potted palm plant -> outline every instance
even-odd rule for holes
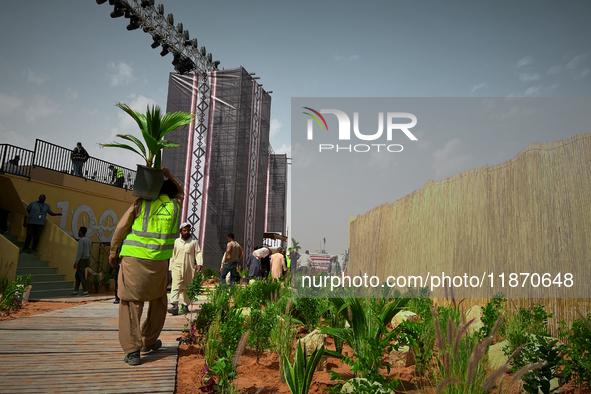
[[[157,197],[163,182],[163,172],[161,168],[161,155],[162,149],[179,146],[179,144],[164,139],[165,135],[181,126],[188,124],[194,119],[195,115],[185,112],[166,113],[162,117],[160,107],[156,105],[148,105],[145,114],[132,110],[127,104],[118,103],[115,105],[132,117],[139,126],[144,142],[130,134],[117,134],[116,137],[132,142],[136,147],[123,143],[117,143],[101,144],[102,147],[115,147],[129,150],[141,156],[145,161],[145,166],[138,164],[136,177],[133,189],[134,196],[146,199],[153,199]]]

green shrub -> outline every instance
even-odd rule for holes
[[[263,304],[270,300],[274,297],[276,298],[282,294],[283,290],[283,284],[275,279],[266,279],[264,280],[255,281],[254,285],[261,286],[263,296],[263,300],[261,304]]]
[[[204,293],[203,280],[203,274],[200,272],[196,272],[190,284],[187,286],[186,293],[189,298],[192,302],[198,302],[198,296]]]
[[[220,273],[219,271],[216,271],[210,268],[208,268],[202,271],[203,278],[204,280],[213,279],[219,279]]]
[[[284,372],[286,367],[285,360],[292,360],[293,342],[296,338],[297,331],[289,314],[289,310],[287,310],[285,314],[283,314],[276,319],[270,334],[270,350],[279,356],[279,368],[280,378],[283,382],[285,378]]]
[[[3,291],[2,291],[0,303],[0,316],[7,316],[16,311],[22,308],[23,297],[27,287],[32,283],[32,275],[29,275],[24,281],[22,276],[16,276],[15,280],[9,283],[7,280],[2,280]]]
[[[230,353],[225,357],[221,357],[216,360],[206,371],[211,374],[217,375],[219,378],[217,384],[213,376],[208,377],[203,380],[204,385],[201,389],[201,391],[224,394],[238,394],[238,389],[232,383],[236,376],[236,368],[232,365]]]
[[[536,304],[529,309],[520,308],[517,314],[511,317],[508,322],[506,328],[509,345],[502,350],[507,357],[512,354],[519,348],[524,346],[522,351],[515,355],[511,361],[512,369],[514,372],[532,362],[534,356],[530,357],[529,361],[524,358],[525,354],[534,354],[534,347],[533,343],[536,336],[548,336],[547,328],[548,326],[548,320],[552,315],[545,312],[544,306],[540,304]]]
[[[266,279],[264,280],[256,280],[239,290],[232,293],[236,306],[241,307],[246,307],[259,308],[272,300],[278,299],[286,291],[282,288],[282,284],[276,280],[272,279]]]
[[[220,341],[219,338],[221,326],[221,317],[219,312],[214,319],[206,333],[205,338],[204,346],[203,347],[204,351],[204,355],[207,365],[213,365],[215,361],[218,354],[218,350]]]
[[[241,309],[236,308],[232,308],[224,315],[222,315],[222,321],[220,325],[220,337],[221,341],[218,350],[219,357],[224,357],[227,352],[234,354],[238,346],[240,339],[246,330],[244,317],[241,313]]]
[[[223,356],[218,358],[214,363],[207,363],[204,372],[210,376],[203,379],[204,386],[200,387],[199,391],[204,392],[226,394],[234,394],[238,393],[238,388],[233,383],[236,376],[236,369],[240,358],[245,348],[249,332],[247,331],[242,335],[237,349],[235,354],[227,350]],[[217,375],[219,378],[217,383],[212,375]]]
[[[503,293],[497,293],[489,303],[484,307],[482,309],[483,317],[482,315],[481,321],[483,324],[479,331],[479,336],[482,340],[490,335],[495,324],[501,315],[503,310],[502,304],[505,300]]]
[[[417,322],[412,322],[408,320],[403,321],[399,326],[403,334],[399,340],[401,343],[409,346],[414,355],[415,361],[415,374],[418,376],[425,376],[425,375],[433,358],[433,349],[436,337],[435,332],[434,321],[432,317],[430,319]]]
[[[564,321],[561,321],[560,336],[566,338],[568,344],[564,350],[569,361],[564,363],[565,367],[562,373],[566,382],[572,379],[580,386],[583,382],[591,383],[591,312],[586,318],[583,316],[572,323],[570,330]]]
[[[294,305],[292,311],[292,316],[301,321],[308,332],[312,332],[320,323],[322,315],[321,304],[321,300],[317,298],[294,298]]]
[[[208,294],[208,300],[219,310],[225,313],[229,310],[231,298],[232,298],[230,293],[228,290],[227,286],[217,285]]]
[[[259,362],[260,357],[264,351],[270,348],[270,338],[273,327],[278,316],[274,309],[267,309],[263,311],[256,309],[251,309],[250,320],[250,333],[247,344],[255,350],[257,363]]]
[[[390,301],[380,309],[375,305],[381,305],[383,301],[374,299],[342,298],[329,299],[342,319],[348,322],[349,328],[320,327],[321,332],[342,340],[353,349],[355,358],[344,357],[338,353],[327,350],[326,353],[343,359],[346,364],[350,365],[357,376],[367,379],[371,382],[377,381],[382,384],[386,378],[379,373],[379,368],[384,365],[389,369],[389,364],[382,364],[382,357],[385,351],[390,351],[397,346],[391,344],[401,331],[397,329],[390,331],[386,327],[393,317],[408,303],[408,299],[401,299]]]
[[[211,303],[206,303],[201,306],[201,309],[197,316],[193,321],[192,325],[196,329],[198,336],[205,336],[210,326],[216,317],[218,315],[219,311],[215,305]]]
[[[536,304],[530,309],[520,308],[518,314],[521,320],[523,325],[529,333],[536,335],[548,335],[548,319],[552,317],[554,314],[549,314],[544,310],[544,306],[540,304]]]
[[[524,383],[523,388],[529,393],[536,394],[541,391],[544,394],[550,394],[551,380],[562,376],[558,373],[558,369],[562,362],[561,354],[563,345],[559,344],[558,340],[539,335],[534,335],[534,340],[522,349],[520,355],[523,362],[527,364],[544,363],[540,367],[524,375],[522,379]]]
[[[429,297],[430,293],[428,288],[426,287],[418,290],[414,297],[409,299],[408,308],[409,310],[416,314],[424,321],[432,320],[433,316],[431,312],[431,308],[433,307],[433,301]]]
[[[243,308],[244,307],[249,307],[260,308],[264,304],[266,300],[262,281],[255,281],[245,287],[239,292],[233,294],[234,298],[235,306]]]

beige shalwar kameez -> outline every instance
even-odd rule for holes
[[[286,266],[285,261],[283,254],[279,253],[276,253],[272,255],[270,263],[271,269],[271,274],[273,278],[278,279],[283,275],[284,271],[288,271]]]
[[[164,260],[155,260],[143,259],[130,256],[125,256],[121,258],[118,280],[118,295],[120,299],[119,310],[119,338],[121,346],[125,353],[130,353],[140,350],[143,346],[150,347],[156,342],[162,330],[165,321],[167,310],[168,259]],[[135,220],[141,213],[142,199],[137,199],[121,218],[113,235],[111,243],[110,256],[117,258],[119,249],[126,237],[130,232]],[[146,321],[140,326],[144,303],[149,301],[149,306]],[[181,204],[184,195],[179,184],[175,182],[179,191],[175,199]]]
[[[170,261],[170,271],[172,271],[172,281],[170,302],[174,305],[178,305],[179,299],[182,294],[182,303],[188,306],[192,302],[184,291],[193,279],[195,272],[195,264],[203,266],[202,258],[197,240],[191,237],[186,241],[181,237],[175,239],[173,255]]]

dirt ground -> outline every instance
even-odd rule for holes
[[[238,375],[235,381],[239,388],[239,393],[250,394],[268,394],[272,393],[285,394],[291,393],[286,384],[279,379],[279,364],[278,357],[273,354],[265,353],[257,364],[255,352],[247,348],[239,361]],[[177,369],[176,394],[186,394],[200,392],[198,388],[202,386],[203,369],[206,364],[201,350],[193,345],[180,345]],[[0,317],[0,321],[4,321],[84,304],[94,301],[78,302],[52,302],[34,301],[23,304],[23,308],[9,316]],[[424,386],[420,379],[415,376],[413,366],[405,368],[399,367],[392,369],[389,375],[400,379],[403,385],[398,388],[395,392],[422,393],[430,394],[435,392],[434,388]],[[311,387],[309,392],[316,394],[325,393],[324,389],[334,384],[329,373],[325,371],[317,371],[314,375]],[[333,358],[327,358],[327,369],[331,369],[345,376],[352,377],[353,375],[347,365],[342,364],[340,360]],[[591,390],[588,386],[582,389],[576,387],[571,383],[560,388],[559,392],[565,394],[590,394]],[[518,387],[515,383],[511,388],[510,393],[518,393]],[[334,349],[333,342],[329,339],[327,344],[329,349]],[[345,345],[344,352],[352,354],[351,350]],[[385,368],[383,373],[387,374]]]
[[[277,355],[265,352],[257,364],[255,351],[246,349],[241,358],[237,369],[238,375],[235,382],[239,388],[239,393],[252,394],[268,394],[273,393],[290,394],[287,384],[281,381],[279,377],[279,360]],[[179,350],[179,359],[177,367],[177,383],[176,393],[185,394],[199,392],[198,388],[202,386],[203,371],[205,361],[201,351],[195,345],[180,345]],[[390,375],[395,376],[403,381],[404,387],[399,387],[400,391],[416,389],[422,385],[414,376],[414,367],[400,368],[391,371]],[[316,370],[309,393],[325,393],[324,389],[337,383],[331,380],[331,375],[327,371]],[[350,378],[354,376],[349,367],[336,358],[328,358],[326,362],[326,370],[332,370]],[[334,346],[330,338],[327,344],[328,348],[334,350]],[[345,353],[352,354],[351,350],[346,344],[344,348]],[[434,392],[432,389],[421,392],[429,393]],[[386,374],[386,369],[382,372]]]
[[[281,381],[279,377],[279,364],[277,356],[266,352],[257,364],[255,352],[247,348],[241,357],[237,369],[238,375],[235,381],[241,394],[268,394],[272,393],[285,394],[290,394],[287,384]],[[204,376],[203,372],[205,361],[201,350],[193,345],[180,345],[177,369],[176,389],[175,394],[186,394],[200,392],[199,387],[204,386],[201,382]],[[432,394],[437,391],[427,382],[416,376],[414,366],[392,368],[388,375],[401,380],[402,385],[395,390],[396,393],[419,393]],[[309,393],[319,394],[324,393],[327,387],[333,386],[336,382],[331,380],[330,372],[317,370],[314,375]],[[353,374],[349,367],[336,358],[327,358],[327,370],[333,370],[348,378],[352,378]],[[577,388],[572,382],[561,387],[557,393],[568,394],[591,394],[591,388]],[[514,382],[506,392],[504,387],[503,393],[524,393],[519,388],[519,382]],[[327,344],[328,348],[334,350],[333,341],[329,338]],[[346,344],[343,350],[345,354],[352,354],[351,350]],[[512,379],[510,374],[505,380],[506,384]],[[385,376],[388,371],[384,368],[382,372]],[[386,358],[382,361],[387,362]]]
[[[0,321],[4,321],[11,320],[21,317],[35,315],[50,311],[68,308],[76,306],[85,304],[92,301],[74,303],[72,302],[54,302],[34,301],[24,303],[22,308],[19,310],[10,314],[9,316],[0,316]]]

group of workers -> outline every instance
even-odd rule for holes
[[[203,262],[198,242],[191,234],[191,223],[179,223],[179,215],[184,194],[181,186],[168,169],[164,168],[165,180],[157,198],[153,200],[137,199],[120,218],[112,237],[108,262],[117,274],[116,298],[115,303],[119,303],[119,340],[125,355],[124,362],[132,366],[141,364],[141,354],[156,351],[163,345],[159,337],[168,312],[174,315],[186,313],[191,302],[185,291],[196,273],[202,270]],[[246,262],[253,279],[266,273],[261,268],[261,259],[270,257],[270,273],[275,279],[288,272],[289,258],[285,258],[283,248],[269,248],[256,249]],[[31,242],[35,254],[46,215],[56,215],[45,201],[45,195],[40,195],[39,200],[30,204],[27,208],[29,216],[24,224],[27,228],[27,236],[23,252],[27,253]],[[76,282],[72,295],[77,295],[82,285],[82,295],[88,295],[85,271],[89,265],[92,243],[86,235],[87,227],[80,227],[78,233],[78,249],[74,265]],[[222,263],[221,282],[226,284],[226,275],[230,273],[230,284],[234,286],[236,270],[244,255],[244,250],[234,239],[234,234],[227,234],[227,246]],[[167,309],[168,303],[167,290],[169,282],[169,272],[172,279],[170,298],[171,307]],[[146,301],[148,305],[147,319],[140,324],[143,308]]]
[[[130,365],[140,365],[141,359],[140,354],[156,351],[163,345],[159,338],[167,313],[174,315],[187,312],[191,301],[185,291],[192,280],[195,272],[202,271],[203,261],[198,241],[191,236],[191,225],[187,223],[179,223],[180,209],[184,194],[181,186],[168,169],[164,168],[165,181],[157,198],[153,200],[137,199],[121,218],[113,234],[109,258],[110,265],[114,268],[118,266],[117,294],[119,299],[119,338],[122,349],[126,354],[124,361]],[[231,273],[230,285],[234,285],[236,270],[244,255],[244,250],[234,239],[234,233],[227,235],[227,245],[222,263],[221,282],[226,284],[226,274]],[[172,278],[170,301],[172,306],[168,308],[167,291],[169,270]],[[145,301],[149,303],[147,318],[140,326],[140,321]],[[282,266],[283,271],[288,271],[284,262]]]

